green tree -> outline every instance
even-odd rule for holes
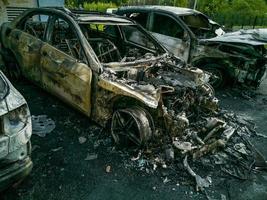
[[[216,13],[223,11],[221,10],[226,10],[229,5],[229,1],[227,0],[198,0],[197,10],[199,10],[206,14],[207,15],[212,16]]]
[[[215,0],[199,0],[197,9],[210,16],[218,15],[231,16],[235,15],[241,18],[241,17],[252,16],[250,17],[260,16],[264,15],[267,11],[267,5],[266,0]]]

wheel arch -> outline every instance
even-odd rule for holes
[[[119,136],[114,133],[113,127],[114,123],[114,116],[118,116],[117,115],[117,113],[124,112],[132,113],[133,118],[135,118],[136,123],[140,125],[139,129],[140,143],[139,145],[142,146],[146,144],[149,140],[153,138],[153,136],[155,133],[155,127],[154,118],[152,117],[153,113],[150,113],[150,108],[140,101],[131,97],[119,96],[118,96],[112,99],[112,116],[109,120],[110,123],[109,123],[112,135],[114,140],[116,144],[120,144],[118,137]]]
[[[201,58],[203,59],[199,59],[193,62],[192,63],[193,66],[200,68],[200,69],[209,71],[209,69],[213,69],[212,68],[218,71],[223,75],[221,75],[223,78],[222,84],[221,84],[218,86],[213,85],[213,87],[221,88],[222,87],[227,84],[231,82],[230,80],[234,78],[232,74],[231,76],[231,63],[228,62],[230,61],[225,60],[222,58]]]
[[[227,66],[230,64],[222,58],[209,58],[205,57],[205,58],[198,59],[191,62],[192,65],[201,69],[202,69],[206,70],[205,69],[204,65],[205,66],[209,64],[217,64],[219,69],[221,69],[225,71],[226,73],[227,69]]]

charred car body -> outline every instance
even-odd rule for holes
[[[22,96],[12,85],[0,70],[0,118],[1,124],[0,147],[0,191],[4,190],[23,179],[23,178],[29,174],[32,168],[32,162],[30,158],[31,149],[30,138],[32,133],[32,129],[31,118],[27,104],[25,100]]]
[[[207,84],[207,75],[202,70],[195,68],[189,68],[180,60],[175,57],[169,56],[165,49],[139,25],[123,17],[91,12],[72,12],[66,9],[46,8],[40,8],[27,11],[14,21],[3,25],[1,29],[1,36],[4,48],[3,54],[12,55],[10,59],[6,56],[6,66],[10,66],[9,71],[16,70],[14,62],[15,57],[22,75],[74,107],[101,125],[106,126],[110,120],[111,132],[116,143],[143,145],[151,138],[166,133],[176,136],[183,133],[184,129],[189,126],[190,115],[201,110],[207,112],[214,112],[217,108],[217,100],[214,96],[212,87]]]
[[[175,55],[183,59],[192,65],[211,72],[218,77],[211,81],[215,88],[222,86],[227,82],[236,83],[236,82],[251,86],[257,87],[261,81],[266,69],[266,50],[264,46],[267,44],[267,31],[263,29],[257,30],[243,30],[231,33],[224,33],[220,25],[213,21],[203,14],[195,10],[184,8],[165,6],[129,6],[122,7],[117,10],[116,14],[126,16],[136,21],[149,31],[171,52]]]

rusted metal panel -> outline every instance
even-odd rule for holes
[[[51,92],[73,106],[77,109],[81,111],[88,116],[90,116],[91,110],[91,102],[92,72],[90,68],[86,64],[77,62],[77,60],[70,56],[58,50],[50,45],[47,44],[42,46],[41,53],[42,56],[40,65],[42,72],[42,84],[45,89]]]

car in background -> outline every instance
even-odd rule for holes
[[[149,31],[173,54],[183,59],[190,64],[213,73],[215,78],[211,79],[212,85],[217,88],[221,87],[227,83],[241,83],[250,86],[257,87],[262,80],[266,69],[266,50],[264,46],[267,44],[267,30],[262,29],[258,30],[245,30],[229,33],[225,33],[220,25],[212,20],[202,13],[192,9],[167,6],[127,6],[118,8],[115,14],[125,16],[137,22]]]
[[[0,35],[3,45],[3,54],[9,71],[16,71],[42,88],[58,97],[105,128],[110,123],[111,133],[116,144],[129,144],[141,146],[157,135],[180,135],[189,124],[188,114],[193,121],[193,113],[202,109],[209,113],[217,109],[217,100],[214,96],[214,92],[211,86],[207,83],[208,75],[199,69],[189,67],[179,59],[168,54],[167,50],[161,45],[141,26],[126,18],[97,12],[73,11],[63,8],[37,8],[28,10],[13,22],[2,24]]]
[[[31,151],[31,145],[30,140],[32,133],[32,126],[31,117],[27,103],[23,97],[12,85],[3,73],[0,70],[0,120],[1,124],[0,145],[0,192],[15,184],[19,182],[27,176],[30,172],[32,168],[32,162],[30,157]],[[0,65],[2,64],[0,58]]]

